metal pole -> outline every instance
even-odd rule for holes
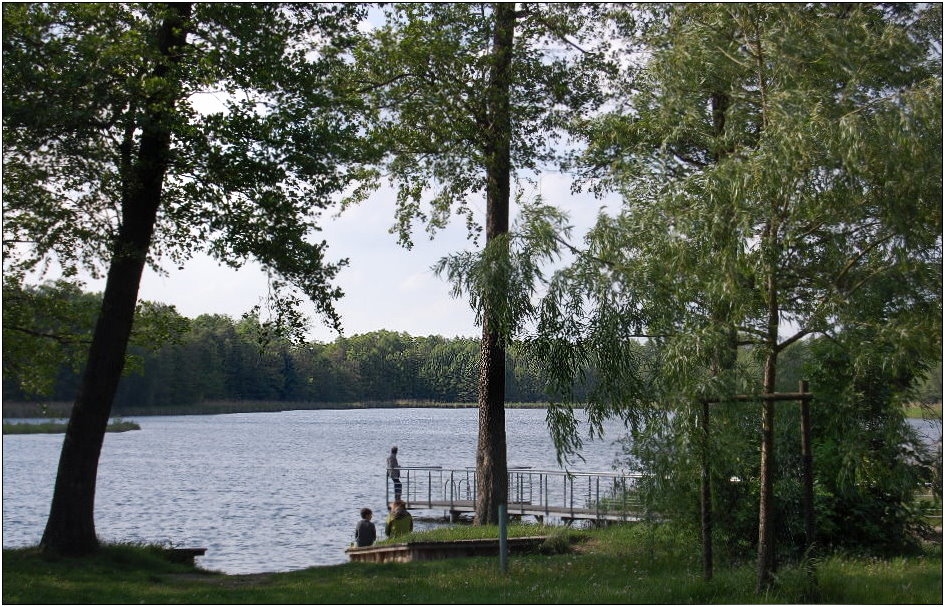
[[[524,483],[525,475],[521,473],[519,475],[519,485],[520,489],[519,492],[520,510],[522,515],[524,515],[524,510],[526,500],[524,495],[525,485]]]
[[[570,505],[570,514],[573,521],[574,497],[574,479],[572,476],[571,481]]]
[[[600,491],[600,478],[595,476],[596,494],[596,504],[597,518],[600,519],[601,517]]]
[[[499,568],[502,573],[508,572],[508,545],[506,517],[506,504],[498,504],[499,531]]]

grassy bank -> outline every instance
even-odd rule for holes
[[[933,404],[911,404],[904,407],[906,417],[918,419],[936,419],[941,420],[943,408],[941,403],[935,403]]]
[[[3,434],[48,434],[65,433],[68,424],[55,422],[33,423],[9,423],[3,422]],[[137,423],[125,421],[115,420],[110,422],[106,428],[106,432],[123,432],[142,429]]]
[[[754,559],[746,554],[744,562],[719,562],[713,582],[701,581],[697,544],[691,536],[668,529],[640,525],[581,532],[582,539],[570,554],[511,557],[509,574],[499,574],[495,557],[382,565],[353,563],[284,573],[231,576],[204,572],[164,561],[155,549],[112,547],[86,560],[44,560],[33,549],[3,550],[3,603],[262,603],[273,604],[314,603],[366,604],[417,603],[503,604],[536,603],[721,603],[725,604],[810,602],[855,604],[940,603],[942,595],[942,562],[940,545],[921,557],[888,559],[830,556],[821,560],[818,571],[819,593],[807,594],[805,571],[795,565],[782,566],[775,589],[762,596],[754,594]]]

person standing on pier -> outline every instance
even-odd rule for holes
[[[389,477],[392,481],[394,488],[394,501],[396,502],[401,499],[402,489],[402,484],[400,480],[399,463],[397,459],[398,448],[397,446],[393,446],[387,460],[387,472]]]

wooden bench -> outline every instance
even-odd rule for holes
[[[208,548],[197,547],[199,548],[171,548],[167,549],[167,552],[171,561],[177,563],[194,564],[196,556],[204,556]]]

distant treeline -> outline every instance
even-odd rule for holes
[[[330,344],[314,343],[299,345],[279,340],[262,347],[250,322],[217,315],[204,315],[190,321],[190,329],[176,341],[154,349],[135,348],[130,371],[123,376],[115,403],[116,409],[181,406],[209,401],[244,400],[286,402],[334,402],[412,400],[429,400],[445,402],[471,402],[477,399],[479,340],[470,338],[416,337],[403,333],[380,331],[349,337],[340,337]],[[514,344],[509,350],[506,374],[508,401],[539,402],[546,399],[539,375]],[[80,374],[67,365],[60,366],[52,393],[39,399],[22,391],[17,383],[4,376],[3,393],[4,401],[68,401],[75,397]]]
[[[353,403],[403,401],[476,402],[480,340],[473,338],[417,337],[404,333],[380,331],[336,339],[333,343],[296,343],[269,333],[255,317],[236,319],[223,315],[202,315],[194,319],[182,317],[170,306],[144,301],[139,307],[129,360],[113,407],[116,413],[146,409],[182,410],[199,404],[256,402],[279,409],[279,403]],[[75,399],[87,344],[101,297],[61,283],[24,288],[4,282],[3,401],[7,404],[18,402],[70,402]],[[548,399],[544,374],[522,345],[514,342],[507,348],[506,395],[507,402],[543,402]],[[803,374],[803,361],[809,358],[807,341],[798,342],[781,354],[779,369],[779,389],[793,390]],[[942,367],[939,361],[915,392],[915,400],[934,403],[942,401]],[[595,369],[586,369],[579,385],[572,386],[573,398],[580,402],[595,385]],[[652,356],[652,349],[640,344],[639,355]]]

